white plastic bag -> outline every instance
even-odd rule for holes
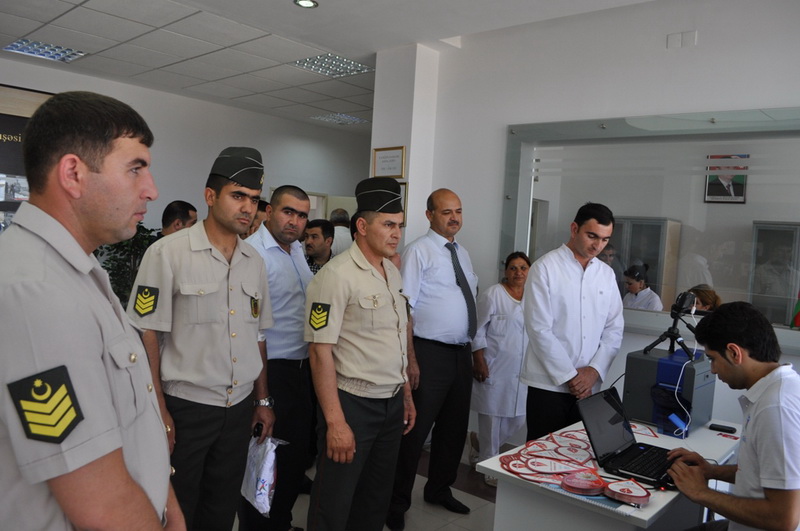
[[[288,443],[268,436],[262,444],[257,443],[258,438],[254,437],[250,440],[246,468],[240,493],[264,516],[268,516],[276,482],[275,451],[278,445]]]

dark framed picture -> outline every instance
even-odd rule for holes
[[[750,158],[750,154],[728,154],[724,155],[711,155],[707,156],[708,161],[704,201],[708,203],[746,203],[747,174],[748,166],[743,164]]]

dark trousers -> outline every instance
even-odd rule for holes
[[[417,415],[414,429],[403,437],[395,477],[391,507],[393,514],[403,513],[409,509],[419,460],[428,433],[433,429],[432,435],[428,477],[424,490],[424,499],[434,501],[451,494],[450,487],[455,482],[468,427],[470,402],[472,386],[472,359],[469,345],[457,348],[415,337],[414,346],[420,370],[420,380],[418,388],[413,394]]]
[[[277,481],[268,518],[261,515],[246,499],[242,498],[239,510],[239,531],[286,531],[292,527],[292,510],[299,493],[304,476],[309,444],[308,433],[310,429],[311,417],[310,374],[308,359],[301,361],[276,359],[268,360],[267,371],[269,392],[275,401],[275,420],[272,436],[290,443],[286,445],[279,445],[276,451],[276,463]]]
[[[310,498],[307,525],[308,531],[382,531],[388,512],[392,482],[403,429],[403,406],[402,391],[392,398],[384,399],[362,398],[340,390],[338,395],[345,418],[354,435],[356,447],[353,461],[349,463],[336,463],[327,457],[327,427],[322,411],[318,408],[318,433],[319,437],[317,469]]]
[[[532,387],[528,387],[526,406],[527,440],[534,440],[563,428],[581,420],[580,414],[576,405],[577,398],[569,393],[563,393],[544,390]]]
[[[175,470],[172,482],[177,499],[186,519],[188,530],[231,530],[239,501],[248,448],[253,410],[251,399],[247,399],[229,408],[204,405],[164,394],[167,408],[173,418],[176,432],[176,443],[170,460]]]

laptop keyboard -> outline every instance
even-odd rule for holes
[[[663,477],[670,465],[666,456],[669,450],[659,447],[651,446],[624,467],[627,472],[637,474],[641,476],[659,479]]]

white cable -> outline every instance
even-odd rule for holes
[[[689,359],[683,365],[676,383],[674,393],[676,401],[681,408],[685,412],[687,419],[686,424],[684,428],[677,428],[672,434],[685,440],[692,421],[691,414],[683,405],[679,398],[678,393],[679,386],[686,367],[690,363],[695,359],[697,350],[697,343],[695,338],[692,354],[689,355]],[[695,327],[698,324],[694,314],[695,310],[695,306],[693,306],[691,313]]]

